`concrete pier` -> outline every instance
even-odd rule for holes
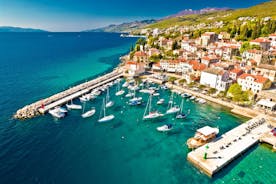
[[[62,105],[73,99],[81,96],[98,87],[115,80],[123,76],[123,73],[117,69],[107,74],[87,82],[80,84],[62,92],[56,94],[52,96],[38,101],[32,104],[26,106],[16,112],[13,117],[16,119],[28,119],[43,114],[49,110],[57,106]]]
[[[192,151],[188,154],[187,158],[194,166],[198,168],[206,174],[211,177],[212,176],[237,157],[250,148],[250,147],[259,142],[259,140],[263,135],[271,130],[271,128],[268,123],[264,116],[259,116],[246,122],[222,135],[220,139],[216,140],[196,149],[196,150]],[[208,157],[204,158],[204,156],[206,153]]]

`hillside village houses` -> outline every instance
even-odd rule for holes
[[[151,47],[147,43],[144,50],[135,52],[133,56],[132,62],[127,64],[132,73],[135,74],[145,71],[141,69],[142,65],[137,66],[137,63],[147,63],[151,62],[149,58],[155,55],[162,55],[163,58],[151,64],[153,71],[162,71],[177,74],[187,81],[187,83],[195,82],[215,89],[218,91],[227,91],[230,85],[236,82],[242,87],[242,90],[250,90],[254,93],[258,93],[264,89],[269,89],[276,78],[276,33],[270,35],[266,38],[258,38],[249,42],[252,45],[259,45],[262,50],[253,49],[247,50],[240,54],[240,50],[242,43],[230,38],[230,34],[224,32],[217,34],[214,32],[206,32],[196,39],[190,39],[188,34],[186,34],[181,37],[176,39],[159,36],[165,32],[169,33],[178,29],[175,27],[164,31],[158,29],[154,30],[155,41],[153,43],[159,47]],[[171,50],[174,42],[178,43],[179,49]],[[166,56],[166,51],[171,51],[173,55]],[[148,29],[147,31],[147,35],[152,35]],[[140,70],[138,72],[134,70]]]

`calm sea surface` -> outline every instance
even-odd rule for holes
[[[180,121],[171,116],[167,116],[159,121],[147,122],[141,121],[144,111],[148,96],[143,94],[136,94],[143,97],[144,103],[138,107],[131,107],[127,105],[127,98],[114,96],[115,86],[111,89],[111,98],[115,101],[115,105],[106,112],[116,116],[113,122],[98,124],[97,120],[99,115],[103,95],[88,103],[87,108],[94,106],[97,111],[93,117],[86,119],[80,118],[81,111],[70,111],[66,119],[56,120],[48,115],[25,121],[10,120],[13,113],[19,108],[27,104],[48,96],[81,82],[107,72],[119,63],[118,57],[127,53],[130,47],[136,40],[132,38],[120,38],[118,34],[98,33],[0,33],[0,130],[0,183],[43,183],[112,183],[125,184],[134,183],[162,184],[177,183],[275,183],[275,173],[276,157],[269,149],[262,145],[254,147],[211,179],[201,173],[187,162],[186,157],[188,150],[185,144],[186,140],[193,135],[196,129],[206,125],[220,127],[220,134],[225,132],[247,120],[233,115],[227,110],[219,106],[209,105],[199,105],[188,100],[185,101],[185,110],[190,109],[191,113],[187,119]],[[156,127],[160,126],[165,123],[171,123],[175,126],[172,132],[165,134],[156,131]],[[154,108],[164,112],[168,105],[159,106],[155,105],[158,97],[153,98]],[[168,101],[171,92],[161,90],[160,95]],[[180,96],[175,96],[176,103],[180,103]],[[80,103],[77,99],[74,103]]]

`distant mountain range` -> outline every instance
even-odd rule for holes
[[[211,12],[219,11],[232,10],[229,8],[205,8],[203,9],[198,10],[186,9],[184,10],[179,12],[176,14],[166,17],[166,18],[170,18],[183,16],[187,15],[198,14],[210,13]]]
[[[229,8],[203,8],[205,9],[196,10],[188,9],[178,12],[177,14],[171,15],[159,20],[153,20],[155,19],[138,21],[124,23],[115,25],[115,24],[108,25],[108,26],[94,29],[88,30],[83,31],[85,32],[110,32],[125,33],[129,33],[133,31],[147,26],[158,22],[162,20],[171,18],[176,17],[178,17],[186,15],[197,14],[202,14],[217,11],[229,10]]]
[[[25,28],[18,27],[4,26],[0,26],[0,32],[47,32],[47,31],[39,29]]]
[[[124,33],[128,33],[132,31],[146,26],[152,24],[156,22],[156,20],[152,19],[150,20],[146,20],[130,22],[126,23],[118,24],[119,25],[112,24],[108,26],[94,29],[88,30],[83,31],[85,32],[111,32]]]

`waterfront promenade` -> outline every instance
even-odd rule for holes
[[[187,158],[191,163],[202,171],[210,177],[220,170],[229,163],[258,142],[262,135],[272,130],[264,116],[258,116],[244,123],[222,135],[218,140],[209,143],[196,149],[196,150],[192,151],[188,154]]]
[[[216,98],[209,96],[193,90],[176,85],[168,83],[165,85],[171,89],[173,89],[182,92],[189,93],[195,96],[196,97],[203,98],[211,102],[222,105],[228,108],[230,108],[232,113],[238,114],[246,117],[253,118],[261,114],[260,112],[255,110],[243,107],[241,107],[232,103]],[[162,83],[162,81],[158,79],[156,79],[152,77],[146,77],[147,79],[155,83],[160,84]]]
[[[26,106],[21,109],[17,110],[13,117],[16,119],[25,119],[32,118],[39,115],[43,114],[49,110],[57,106],[62,105],[73,99],[78,97],[89,92],[89,91],[114,80],[123,76],[122,72],[118,69],[115,69],[115,70],[107,74],[81,84],[75,86],[71,88],[56,94],[52,96],[38,101]]]

